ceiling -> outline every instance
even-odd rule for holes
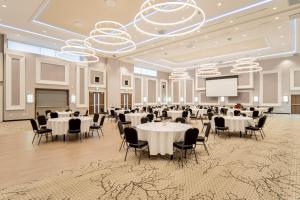
[[[298,19],[290,17],[300,12],[300,3],[290,6],[287,0],[196,0],[198,4],[206,14],[206,23],[200,30],[188,35],[163,39],[146,35],[137,31],[131,22],[139,9],[144,0],[116,0],[116,7],[109,7],[104,0],[91,0],[87,1],[79,0],[28,0],[24,1],[14,0],[0,0],[0,32],[7,34],[9,39],[51,48],[58,49],[63,45],[65,40],[73,38],[82,39],[88,35],[96,22],[104,20],[118,21],[125,25],[137,45],[137,49],[133,52],[117,56],[118,59],[145,67],[168,71],[178,67],[194,68],[202,64],[210,62],[227,63],[238,58],[252,56],[264,58],[296,53],[297,49],[295,42],[299,33],[298,28]],[[110,57],[113,55],[98,55]]]

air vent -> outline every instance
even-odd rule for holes
[[[300,0],[288,0],[289,6],[293,6],[297,4],[300,4]]]

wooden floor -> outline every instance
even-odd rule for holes
[[[103,160],[103,161],[123,158],[125,151],[118,152],[121,141],[118,130],[115,123],[106,120],[103,131],[105,135],[99,140],[97,136],[87,138],[81,143],[75,138],[70,142],[63,142],[62,137],[57,141],[47,143],[43,140],[40,145],[32,145],[31,142],[33,135],[29,121],[22,121],[20,122],[12,122],[0,123],[0,187],[4,187],[24,182],[30,180],[42,179],[42,178],[55,174],[64,169],[77,168],[90,162],[90,161]],[[279,116],[273,116],[277,118],[293,119],[293,124],[297,120],[300,122],[299,116],[294,116],[283,115]],[[201,128],[200,121],[199,123],[193,125]],[[286,124],[287,128],[290,124]]]

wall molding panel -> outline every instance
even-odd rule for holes
[[[143,96],[144,98],[143,89],[144,85],[143,84],[143,80],[144,80],[142,76],[134,76],[134,87],[133,98],[134,102],[133,104],[137,106],[143,105]],[[140,80],[140,89],[139,94],[140,92],[140,98],[139,102],[136,102],[136,92],[137,92],[136,88],[137,84],[136,79]]]
[[[5,94],[6,98],[5,100],[6,110],[25,110],[25,93],[26,85],[25,78],[26,68],[25,59],[25,55],[21,54],[15,54],[7,53],[6,56],[5,78]],[[15,75],[18,73],[18,76]],[[13,85],[17,83],[17,85]]]
[[[90,68],[89,71],[89,87],[94,87],[99,88],[97,87],[102,88],[106,88],[106,70],[102,69],[100,69]],[[102,78],[103,82],[102,80],[103,83],[102,84],[100,83],[98,84],[91,81],[93,78],[93,80],[95,79],[95,75],[93,75],[93,72],[98,73],[96,72],[102,73]]]
[[[239,99],[238,98],[237,102],[232,102],[230,101],[231,97],[227,97],[227,105],[236,105],[236,103],[241,103],[242,105],[251,106],[253,105],[253,91],[251,90],[240,90],[242,91],[238,91],[238,95],[240,93],[244,93],[248,94],[248,101],[246,102],[242,101]],[[234,98],[236,98],[235,96]]]
[[[58,85],[65,85],[63,86],[69,85],[69,64],[65,62],[52,59],[41,58],[37,58],[36,61],[36,83],[39,84]],[[55,72],[56,71],[56,75],[59,74],[55,68],[56,67],[61,70],[62,66],[64,68],[62,71],[63,74],[64,72],[64,76],[62,80],[56,80],[52,77],[50,76],[49,79],[45,79],[43,76],[47,75],[43,73],[43,67],[45,67],[45,70],[52,68],[52,73],[53,71]],[[55,73],[54,75],[51,75],[55,77]]]
[[[181,87],[180,80],[172,80],[171,83],[171,92],[172,100],[172,104],[180,104],[180,95]],[[178,89],[179,90],[175,91],[174,90],[174,84],[178,84]],[[176,101],[174,97],[175,93],[176,92],[177,92],[178,97],[178,101]]]
[[[164,79],[160,79],[160,85],[159,83],[160,91],[160,99],[161,99],[160,103],[164,105],[168,104],[168,95],[169,97],[168,92],[168,80]],[[166,91],[166,99],[163,99],[162,90],[163,83],[165,83],[166,89],[165,87]]]
[[[147,85],[146,89],[147,99],[147,103],[150,105],[155,105],[157,104],[158,90],[158,80],[155,78],[146,78],[146,87]],[[150,90],[149,89],[150,84],[149,83],[150,81],[154,81],[155,83],[155,88],[154,86],[155,92],[154,101],[150,101],[150,98],[149,97],[153,95],[149,94]],[[151,98],[153,98],[152,96]]]
[[[294,68],[290,68],[290,90],[294,91],[296,90],[300,90],[300,84],[298,84],[296,83],[296,79],[300,82],[299,80],[300,78],[300,68],[298,68],[292,67]],[[296,74],[299,75],[299,77],[298,78],[295,78]]]
[[[188,79],[184,81],[184,100],[186,104],[194,104],[194,98],[195,94],[194,85],[194,80],[192,79]],[[190,91],[190,89],[192,93],[191,96],[191,101],[188,101],[187,98],[187,91]],[[191,82],[190,85],[186,83],[190,81]]]
[[[281,106],[282,102],[281,100],[282,94],[282,75],[281,70],[271,70],[269,71],[264,71],[260,72],[260,105],[263,106]],[[272,99],[274,98],[269,96],[273,94],[273,92],[277,93],[277,95],[275,95],[275,99],[277,96],[277,98],[275,102],[265,101],[265,98],[269,98]],[[270,82],[266,82],[267,79],[266,76],[269,76]],[[266,90],[264,90],[264,86],[265,87],[268,86],[270,87]],[[274,78],[275,76],[274,80],[271,80],[272,76],[271,78],[272,74]],[[271,90],[274,89],[274,91]]]
[[[88,69],[86,66],[82,66],[78,65],[76,67],[76,106],[77,108],[88,107],[89,102],[88,100],[89,96],[88,83]],[[83,81],[82,79],[83,77]]]

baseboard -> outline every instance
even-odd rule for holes
[[[14,120],[3,120],[3,122],[7,122],[20,121],[27,121],[31,119],[16,119]]]

